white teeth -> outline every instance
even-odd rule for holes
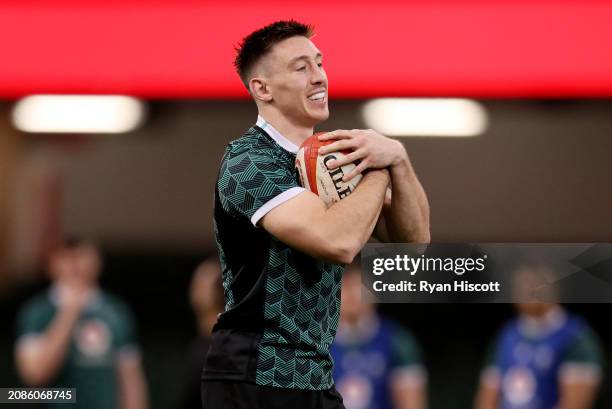
[[[325,96],[325,92],[319,92],[309,97],[309,99],[314,100],[320,100],[324,98]]]

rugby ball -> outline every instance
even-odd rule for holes
[[[325,155],[319,155],[319,149],[324,146],[333,143],[333,140],[319,141],[318,136],[325,132],[319,132],[308,138],[301,146],[297,154],[295,165],[298,171],[302,186],[307,189],[318,195],[328,207],[352,193],[362,178],[362,175],[357,175],[347,183],[342,180],[343,176],[351,172],[356,166],[353,162],[331,170],[327,167],[327,163],[333,160],[343,158],[349,151],[337,152],[332,152]]]

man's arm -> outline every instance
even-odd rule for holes
[[[375,237],[384,242],[417,243],[430,243],[429,204],[425,192],[414,171],[407,154],[398,164],[390,168],[392,190],[388,190],[384,206],[375,231]],[[405,151],[402,145],[400,150]]]
[[[118,360],[117,368],[119,383],[120,405],[120,409],[145,409],[149,408],[147,387],[145,378],[140,359],[138,353],[121,354]]]
[[[75,295],[69,302],[63,303],[48,327],[43,333],[35,335],[27,335],[25,339],[19,340],[16,346],[16,363],[18,371],[25,383],[31,386],[42,386],[50,383],[61,367],[65,359],[68,349],[73,328],[78,318],[84,302]]]
[[[589,328],[585,328],[574,340],[565,352],[564,361],[561,366],[559,371],[559,400],[558,409],[592,409],[596,396],[601,381],[603,359],[600,342],[596,334]]]
[[[390,378],[390,389],[395,409],[425,409],[427,405],[427,371],[424,365],[423,352],[420,345],[414,336],[400,326],[395,326],[392,338],[393,353],[391,362],[393,366]]]
[[[424,382],[410,382],[394,381],[391,385],[391,393],[395,408],[400,409],[425,409],[427,406],[426,387]]]
[[[498,409],[499,393],[499,388],[498,386],[481,382],[476,397],[475,405],[475,409]]]
[[[560,388],[560,399],[558,409],[590,409],[593,405],[598,387],[597,383],[566,382],[561,381]]]
[[[489,344],[486,351],[483,369],[481,371],[479,382],[478,390],[476,394],[474,405],[475,409],[498,409],[501,396],[501,374],[498,362],[499,350],[504,333],[502,332],[495,337],[494,341]]]
[[[404,146],[398,141],[384,136],[372,130],[339,130],[320,135],[319,140],[336,140],[332,143],[319,149],[320,155],[335,151],[351,150],[352,152],[346,155],[341,159],[327,163],[330,169],[350,163],[358,163],[355,169],[343,178],[346,182],[367,169],[375,169],[386,168],[390,169],[392,192],[387,192],[385,203],[380,220],[376,228],[375,237],[386,242],[407,242],[426,243],[430,242],[429,213],[429,206],[426,195],[413,169]]]
[[[370,237],[381,211],[385,192],[390,179],[389,172],[385,169],[369,171],[352,194],[326,209],[321,199],[311,192],[305,191],[268,212],[260,222],[267,231],[288,245],[316,258],[344,264],[350,263]]]

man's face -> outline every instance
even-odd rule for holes
[[[197,313],[219,312],[223,309],[222,291],[220,279],[221,273],[220,267],[218,263],[212,261],[207,261],[199,265],[193,277],[190,288],[190,299],[192,307]]]
[[[86,244],[73,248],[61,249],[52,256],[50,262],[50,268],[53,278],[67,285],[90,287],[96,286],[101,266],[100,256],[95,248],[90,245]]]
[[[352,271],[344,273],[341,296],[341,313],[342,319],[350,323],[355,323],[362,317],[374,310],[374,304],[368,303],[364,303],[361,296],[361,290],[362,286],[359,272]],[[350,268],[355,268],[351,266]]]
[[[329,118],[328,101],[328,86],[327,77],[322,65],[322,54],[308,38],[301,36],[296,36],[284,40],[274,45],[268,54],[262,58],[261,65],[262,75],[265,79],[272,98],[272,102],[284,115],[297,124],[305,126],[313,126]]]
[[[535,318],[541,317],[557,305],[557,295],[555,287],[550,282],[550,277],[555,277],[551,270],[545,267],[524,266],[514,271],[512,289],[515,302],[515,308],[519,314]]]

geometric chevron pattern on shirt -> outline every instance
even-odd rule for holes
[[[341,279],[344,266],[321,261],[308,256],[270,236],[264,269],[265,281],[264,305],[262,309],[264,326],[257,352],[256,384],[286,388],[322,390],[333,386],[330,347],[335,335],[339,319]],[[217,190],[223,211],[236,218],[250,219],[260,207],[283,192],[300,185],[295,166],[295,154],[284,149],[267,135],[252,127],[244,136],[230,143],[223,158],[219,174]],[[224,272],[223,280],[226,296],[226,311],[238,307],[233,288],[235,274],[228,266],[232,265],[225,254],[221,241],[217,240],[218,247]],[[217,231],[224,226],[214,226]]]

